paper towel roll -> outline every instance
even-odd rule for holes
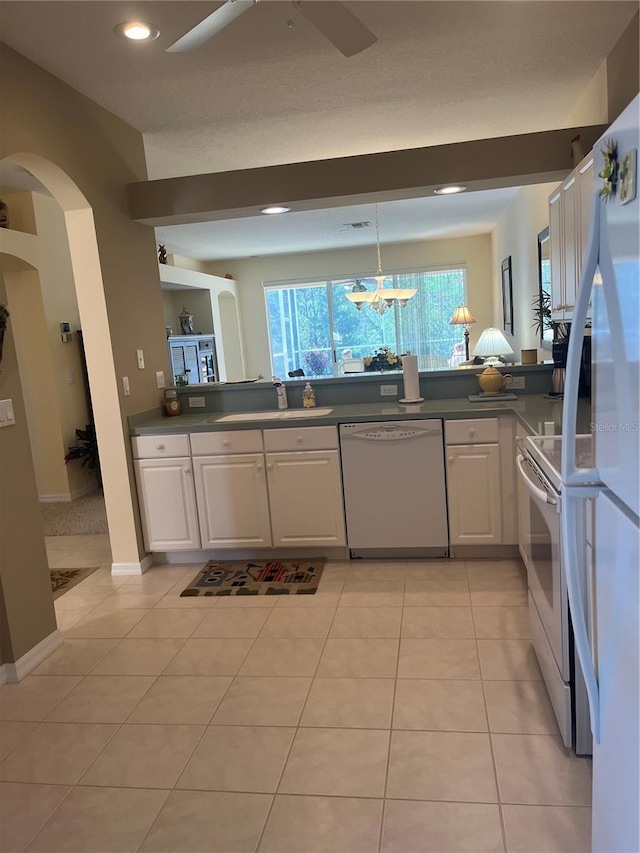
[[[402,357],[403,384],[404,388],[404,400],[420,400],[420,394],[418,368],[418,361],[416,355],[406,355]]]

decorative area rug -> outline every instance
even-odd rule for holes
[[[41,514],[45,536],[88,535],[107,534],[108,530],[103,492],[97,492],[79,498],[70,502],[49,502],[40,504]]]
[[[293,560],[279,561],[275,560],[255,561],[211,561],[202,569],[198,573],[186,589],[182,592],[180,596],[283,595],[291,595],[314,594],[317,590],[326,559],[314,559],[301,561]]]
[[[56,599],[97,570],[97,567],[89,568],[57,569],[50,569],[50,576],[53,596],[54,600]]]

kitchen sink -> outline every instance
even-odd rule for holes
[[[260,421],[271,420],[284,420],[301,419],[326,416],[332,412],[333,408],[310,408],[306,409],[291,409],[275,411],[259,412],[250,412],[226,415],[222,417],[211,417],[206,420],[210,423],[223,423]]]

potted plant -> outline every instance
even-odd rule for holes
[[[102,488],[102,482],[95,426],[92,424],[87,424],[84,430],[76,429],[76,438],[79,443],[69,447],[68,453],[64,457],[65,463],[78,459],[81,467],[86,467],[90,471],[95,471],[97,476],[99,487]]]
[[[532,305],[534,320],[532,326],[535,330],[538,337],[544,341],[544,333],[551,328],[551,320],[552,316],[551,309],[551,294],[541,289],[539,293],[533,300]]]

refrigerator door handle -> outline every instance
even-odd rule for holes
[[[586,497],[575,494],[575,489],[565,488],[562,497],[562,511],[560,515],[562,536],[563,566],[566,582],[574,634],[575,647],[581,666],[587,693],[593,737],[598,744],[600,740],[600,706],[599,687],[592,658],[585,614],[586,604],[580,574],[580,566],[582,562],[579,556],[578,546],[577,514],[580,503]]]
[[[562,436],[563,449],[561,461],[561,478],[564,485],[574,485],[597,482],[600,478],[595,469],[576,468],[577,409],[579,385],[580,363],[582,354],[584,331],[593,282],[599,264],[601,226],[601,218],[604,214],[602,201],[596,193],[594,199],[588,248],[584,262],[573,314],[572,327],[568,346],[563,404]]]

